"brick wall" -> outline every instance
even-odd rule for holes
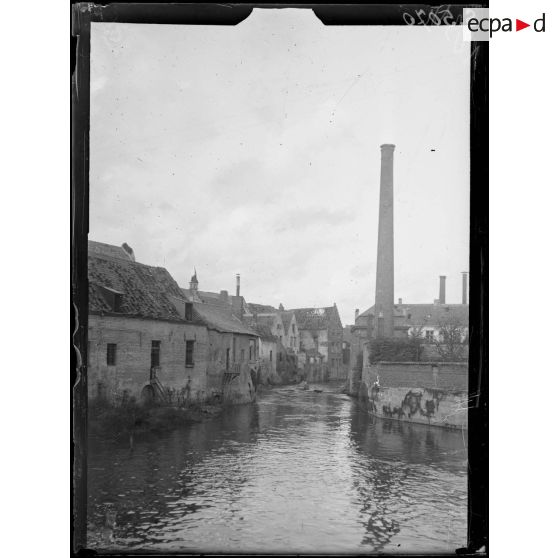
[[[468,363],[451,363],[439,362],[435,363],[411,362],[404,363],[392,362],[381,362],[374,365],[364,366],[363,381],[371,385],[379,375],[381,387],[400,387],[412,389],[417,388],[436,388],[451,391],[468,391]],[[437,367],[437,374],[433,367],[434,363]]]
[[[213,330],[209,330],[208,337],[209,341],[208,348],[207,371],[207,385],[208,395],[213,395],[222,391],[223,377],[226,367],[226,350],[230,348],[229,355],[230,355],[229,366],[231,371],[235,364],[249,363],[250,347],[250,339],[257,339],[248,335],[217,332]],[[253,354],[253,362],[257,358],[257,354]],[[236,351],[233,351],[233,345],[236,345]],[[257,343],[255,343],[255,351],[257,351]],[[244,360],[242,360],[242,354],[244,354]]]
[[[102,392],[110,399],[125,390],[138,399],[144,386],[148,385],[150,377],[152,340],[156,340],[161,342],[159,379],[164,386],[178,390],[185,388],[190,377],[190,396],[194,398],[202,396],[206,389],[206,373],[208,342],[207,329],[203,326],[125,317],[90,315],[88,335],[88,375],[89,397],[93,398]],[[194,340],[194,366],[186,366],[186,340]],[[116,344],[116,364],[112,366],[107,364],[107,345],[110,343]]]

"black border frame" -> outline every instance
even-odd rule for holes
[[[105,22],[201,25],[235,25],[249,16],[253,8],[310,8],[325,25],[404,25],[403,13],[411,9],[424,9],[428,14],[435,6],[420,4],[391,5],[387,4],[283,3],[272,4],[252,3],[219,4],[109,3],[102,5],[71,2],[71,97],[72,115],[71,138],[72,145],[71,192],[71,279],[72,291],[71,320],[71,397],[73,402],[72,417],[72,555],[89,556],[98,554],[86,548],[87,508],[87,341],[88,315],[87,244],[89,225],[89,138],[90,22]],[[488,552],[488,182],[488,42],[473,42],[471,63],[470,120],[470,289],[469,424],[469,445],[468,546],[455,552],[464,555],[473,554],[482,547]],[[466,6],[488,7],[488,3],[468,4],[444,3],[456,18]],[[123,553],[106,555],[133,555]]]

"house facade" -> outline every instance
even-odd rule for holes
[[[132,397],[136,399],[161,397],[198,400],[203,398],[206,391],[206,366],[209,337],[205,323],[192,311],[177,284],[166,269],[137,263],[131,251],[115,246],[90,241],[88,261],[89,290],[88,363],[88,389],[90,398],[101,397],[113,402],[125,397]]]
[[[326,379],[343,379],[347,377],[348,368],[343,366],[343,326],[335,303],[332,307],[312,308],[302,308],[289,310],[295,315],[299,337],[299,344],[300,350],[308,354],[312,353],[312,357],[317,358],[313,351],[321,355],[326,371]]]
[[[229,390],[238,391],[238,395],[234,395],[236,402],[246,402],[255,398],[257,369],[259,360],[259,343],[260,335],[237,317],[232,300],[227,291],[216,293],[198,290],[199,284],[196,273],[192,278],[189,289],[182,289],[183,296],[192,302],[195,311],[207,328],[208,332],[207,377],[207,391],[210,398],[220,397],[224,385]],[[251,381],[246,382],[249,376]]]

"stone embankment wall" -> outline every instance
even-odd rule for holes
[[[223,402],[227,404],[242,404],[254,402],[256,397],[255,374],[251,374],[251,368],[246,364],[239,365],[239,372],[229,373],[225,373],[223,391]]]
[[[406,362],[380,362],[373,365],[364,365],[361,375],[356,371],[352,371],[349,381],[349,393],[354,396],[376,417],[454,428],[467,428],[468,384],[468,363],[450,363],[434,362],[428,363]]]

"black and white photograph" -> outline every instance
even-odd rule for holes
[[[483,231],[471,222],[485,211],[474,196],[480,184],[472,159],[475,138],[472,97],[478,46],[465,40],[457,9],[436,8],[426,26],[419,8],[400,6],[393,23],[334,25],[323,22],[318,9],[251,7],[237,24],[117,21],[98,16],[90,22],[87,69],[88,113],[84,122],[84,211],[74,217],[84,236],[82,255],[73,264],[84,268],[76,293],[85,302],[77,330],[81,372],[74,387],[75,456],[83,466],[73,468],[82,547],[100,553],[277,554],[454,554],[459,549],[483,553],[482,537],[471,538],[473,487],[471,453],[486,435],[470,423],[481,393],[478,367],[481,357],[480,296]]]

